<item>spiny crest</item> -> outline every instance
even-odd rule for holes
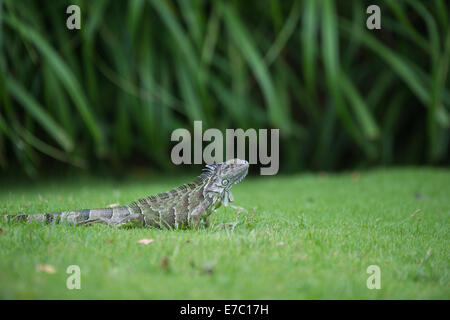
[[[202,183],[200,182],[191,182],[182,185],[176,188],[170,190],[166,192],[155,194],[157,195],[152,195],[142,199],[136,200],[142,205],[146,205],[146,204],[162,202],[167,201],[171,201],[169,200],[185,194],[190,191],[194,190],[199,187]]]
[[[202,173],[199,177],[200,180],[203,181],[209,178],[215,173],[217,168],[218,168],[219,164],[209,164],[204,168]]]
[[[221,164],[211,164],[205,166],[201,175],[197,177],[197,179],[192,182],[184,184],[180,186],[169,191],[150,196],[136,201],[131,204],[132,205],[138,204],[146,206],[152,203],[161,203],[169,201],[174,198],[181,196],[191,191],[195,190],[199,188],[203,185],[206,180],[213,176]]]

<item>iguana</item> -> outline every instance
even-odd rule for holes
[[[169,191],[137,200],[129,205],[112,208],[90,209],[63,212],[25,215],[6,215],[7,219],[14,220],[40,221],[48,223],[68,223],[72,225],[83,225],[95,223],[103,223],[114,226],[127,225],[162,227],[175,228],[192,227],[196,228],[203,224],[207,226],[209,215],[222,205],[228,206],[233,199],[230,189],[234,185],[240,182],[248,173],[249,164],[246,160],[232,159],[222,163],[207,165],[200,176],[194,182],[185,184]]]

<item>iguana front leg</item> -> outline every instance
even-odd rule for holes
[[[216,206],[210,206],[207,210],[206,214],[201,217],[201,222],[203,226],[208,227],[209,227],[210,224],[209,217],[212,213],[216,212],[217,208],[220,207],[220,203]]]
[[[248,212],[246,209],[241,207],[230,204],[232,202],[234,202],[234,198],[231,192],[232,191],[227,191],[227,192],[224,197],[223,201],[223,205],[225,206],[229,206],[234,209],[238,211],[239,212],[243,211]]]
[[[189,217],[189,224],[192,228],[197,229],[198,229],[201,223],[204,224],[209,222],[205,221],[207,220],[208,216],[212,213],[214,208],[213,207],[214,199],[210,198],[203,201],[199,203],[190,214]]]

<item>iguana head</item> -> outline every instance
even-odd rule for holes
[[[227,205],[229,201],[233,201],[230,191],[231,187],[241,181],[248,173],[249,164],[247,161],[238,159],[231,159],[225,162],[217,164],[207,165],[201,177],[208,180],[205,190],[206,193],[214,193],[219,194]]]

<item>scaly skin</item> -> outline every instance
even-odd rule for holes
[[[233,199],[230,189],[247,175],[249,165],[247,161],[238,159],[232,159],[220,164],[207,165],[203,172],[194,182],[185,184],[169,191],[135,201],[129,205],[114,208],[90,209],[53,213],[25,215],[6,215],[6,219],[15,220],[40,221],[48,223],[68,223],[72,225],[86,225],[94,223],[104,223],[114,226],[125,225],[176,228],[192,227],[197,228],[201,224],[207,225],[208,216],[222,205],[227,206]]]

